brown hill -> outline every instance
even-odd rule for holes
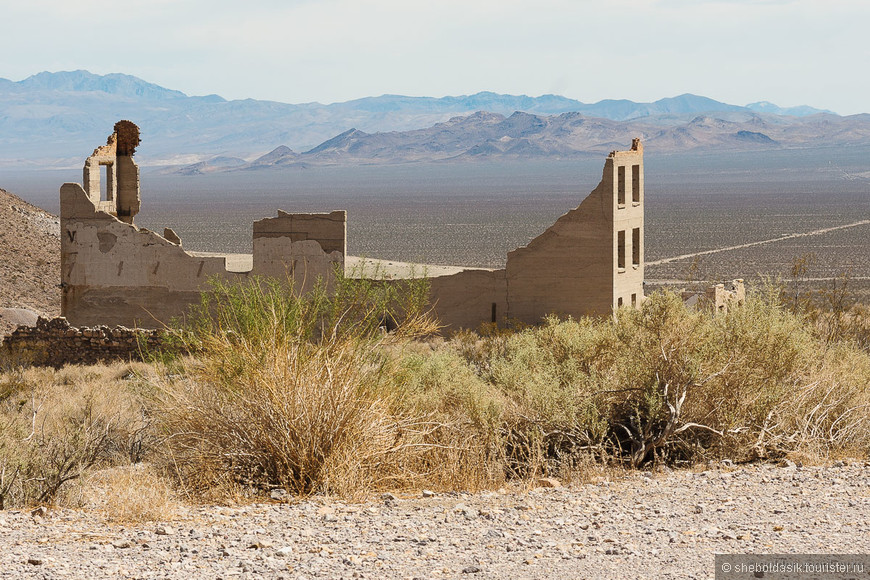
[[[7,308],[25,308],[41,314],[53,316],[59,315],[60,307],[59,281],[60,277],[60,230],[58,217],[26,202],[5,190],[0,189],[0,310]],[[0,337],[8,331],[11,324],[0,316]]]

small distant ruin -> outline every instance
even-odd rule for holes
[[[139,127],[127,120],[118,122],[107,142],[84,161],[83,184],[66,183],[60,189],[62,253],[61,259],[62,313],[74,326],[118,325],[154,329],[185,313],[191,304],[198,303],[210,277],[218,276],[228,281],[242,281],[255,275],[294,280],[295,287],[305,292],[319,279],[328,283],[346,268],[346,212],[290,214],[279,210],[277,216],[253,223],[253,256],[235,256],[183,250],[181,238],[168,227],[162,235],[136,226],[133,219],[140,209],[139,170],[132,157],[139,142]],[[564,316],[609,315],[618,307],[638,307],[644,298],[644,197],[643,146],[636,138],[628,151],[612,151],[605,161],[601,183],[573,210],[569,211],[527,245],[509,252],[505,269],[466,269],[450,275],[430,276],[430,302],[447,328],[477,328],[480,324],[513,320],[534,324],[550,313]]]
[[[686,305],[708,310],[715,314],[725,313],[733,309],[744,305],[746,298],[744,279],[735,279],[727,284],[723,283],[713,285],[707,288],[705,292],[682,291],[681,296]]]

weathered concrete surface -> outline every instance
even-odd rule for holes
[[[327,214],[292,214],[278,210],[278,217],[261,219],[253,224],[253,256],[232,256],[182,250],[180,238],[169,228],[162,235],[134,226],[133,219],[139,209],[139,173],[132,156],[139,141],[138,128],[128,120],[115,124],[115,133],[85,162],[84,185],[64,184],[61,190],[61,233],[62,313],[75,325],[103,324],[157,327],[184,313],[206,287],[210,277],[241,281],[251,276],[267,276],[292,281],[296,289],[305,293],[320,279],[329,285],[337,271],[346,271],[346,212],[337,210]],[[644,239],[643,148],[637,138],[629,151],[613,151],[606,159],[601,182],[578,206],[525,246],[508,253],[506,268],[497,270],[421,267],[415,275],[430,277],[430,301],[443,324],[450,329],[514,320],[534,325],[551,312],[562,316],[607,315],[620,306],[636,307],[643,299]],[[355,259],[349,266],[347,276],[393,279],[415,276],[412,265]],[[99,182],[101,166],[107,166],[107,190],[103,199]],[[374,269],[375,264],[390,264],[389,271]]]
[[[468,328],[475,329],[484,323],[502,322],[511,316],[507,300],[507,288],[504,269],[491,271],[467,270],[454,275],[434,278],[430,279],[430,300],[441,322],[447,329]]]
[[[607,315],[620,306],[637,307],[643,299],[644,257],[643,241],[644,234],[643,147],[636,138],[630,151],[614,151],[606,159],[601,182],[581,203],[579,207],[562,216],[548,229],[525,246],[508,253],[506,269],[482,274],[463,273],[432,279],[431,284],[432,301],[442,321],[450,327],[474,328],[485,322],[514,320],[533,325],[550,313],[564,316]]]
[[[251,276],[268,276],[294,280],[298,288],[307,289],[319,279],[331,278],[335,267],[343,268],[343,256],[340,251],[324,252],[316,240],[292,242],[289,236],[255,239],[252,266],[249,271],[230,271],[225,255],[195,255],[153,232],[124,223],[106,212],[98,211],[78,184],[65,184],[61,190],[62,272],[63,285],[61,311],[73,325],[94,325],[99,324],[137,326],[148,328],[158,327],[185,313],[190,304],[197,303],[201,292],[207,289],[209,279],[216,276],[228,280],[242,280]],[[324,219],[333,222],[338,218],[334,214],[325,214]]]
[[[114,190],[109,190],[108,199],[100,199],[101,189],[93,177],[87,178],[89,190],[70,182],[61,186],[61,269],[62,289],[61,312],[73,325],[118,325],[157,328],[184,314],[190,305],[199,302],[201,292],[207,289],[209,278],[218,277],[227,280],[243,280],[252,276],[267,276],[293,281],[297,289],[305,291],[320,279],[331,280],[336,269],[344,267],[346,212],[338,211],[327,214],[291,214],[279,211],[278,218],[267,218],[254,224],[254,253],[249,262],[236,259],[229,264],[227,256],[185,252],[174,232],[167,230],[166,237],[134,225],[133,219],[139,209],[139,174],[132,155],[139,142],[138,128],[127,120],[118,123],[106,146],[97,149],[86,163],[85,175],[91,175],[93,163],[104,163],[114,168]]]
[[[309,240],[316,240],[322,249],[327,253],[337,251],[346,256],[346,211],[334,211],[329,214],[291,214],[278,209],[278,218],[265,218],[254,222],[253,233],[253,239],[285,237],[294,242]]]

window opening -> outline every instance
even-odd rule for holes
[[[496,324],[497,320],[497,304],[492,302],[491,307],[491,322]]]
[[[100,201],[111,201],[110,178],[110,165],[101,165],[100,188]]]
[[[632,165],[632,199],[633,203],[640,203],[640,165]]]
[[[617,265],[619,270],[625,270],[625,230],[620,230],[618,233],[618,238],[617,259],[618,263]]]
[[[638,267],[640,264],[640,228],[633,228],[632,233],[632,263],[634,267]]]
[[[623,206],[625,205],[626,181],[625,166],[619,166],[618,169],[618,190],[617,201],[618,205]]]

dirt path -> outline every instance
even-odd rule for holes
[[[775,238],[709,250],[666,258],[659,260],[646,262],[646,266],[654,266],[682,260],[699,256],[714,254],[734,250],[742,249],[760,245],[767,244],[798,238],[825,234],[834,231],[865,225],[870,225],[870,220],[863,220],[853,223],[810,231],[810,232],[788,234]]]

